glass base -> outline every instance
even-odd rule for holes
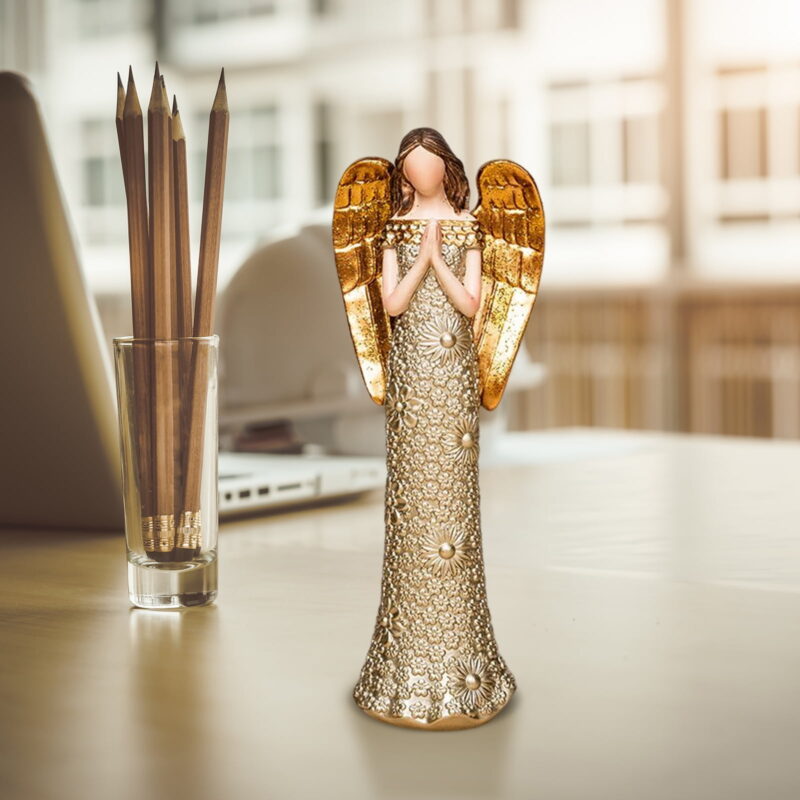
[[[132,604],[138,607],[150,609],[166,609],[206,605],[214,601],[217,595],[217,582],[218,574],[216,552],[208,552],[191,561],[177,562],[167,562],[153,561],[145,555],[128,552],[128,576],[129,598]]]

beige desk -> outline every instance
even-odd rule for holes
[[[181,612],[148,612],[128,607],[123,542],[120,536],[0,533],[0,795],[4,800],[154,798],[468,798],[780,800],[800,797],[800,444],[653,436],[544,434],[531,441],[543,464],[482,469],[482,507],[489,598],[499,645],[520,686],[511,706],[493,722],[473,730],[435,733],[389,727],[362,714],[349,697],[369,641],[377,607],[383,531],[382,494],[347,504],[222,525],[220,595],[215,606]]]

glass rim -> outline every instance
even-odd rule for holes
[[[113,337],[112,341],[115,346],[130,345],[136,343],[150,343],[163,344],[189,342],[203,342],[211,344],[217,344],[219,340],[219,334],[212,334],[207,336],[166,337],[141,337],[127,336]]]

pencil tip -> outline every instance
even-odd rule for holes
[[[218,86],[212,106],[212,111],[220,111],[227,110],[227,95],[224,74],[224,68],[222,68],[218,85]]]
[[[160,74],[158,61],[155,61],[155,66],[154,81],[157,80]]]
[[[129,68],[128,82],[125,99],[123,115],[127,116],[141,114],[141,108],[131,68]]]
[[[161,83],[160,76],[154,78],[154,79],[148,104],[148,110],[152,111],[162,102],[164,91],[164,89]]]
[[[126,101],[125,90],[119,72],[117,72],[117,91],[116,114],[117,119],[121,120],[123,116],[125,103]]]
[[[172,137],[174,143],[185,139],[185,135],[181,119],[176,100],[174,101],[173,108],[173,113],[172,117],[173,121],[172,130]]]
[[[163,73],[160,77],[161,98],[159,104],[162,110],[169,116],[171,117],[170,110],[169,100],[164,76]]]
[[[176,95],[173,95],[173,97],[172,114],[175,115],[179,113],[178,110],[177,99]]]

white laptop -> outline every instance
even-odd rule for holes
[[[14,73],[0,72],[0,291],[0,432],[0,526],[122,530],[123,524],[120,457],[113,374],[109,349],[103,345],[101,324],[81,270],[38,108],[26,79]],[[381,458],[220,452],[219,459],[220,516],[351,495],[383,486],[386,465]]]
[[[219,452],[219,514],[223,515],[273,506],[356,494],[382,486],[386,476],[385,463],[378,458],[317,455],[274,455],[255,453]]]

